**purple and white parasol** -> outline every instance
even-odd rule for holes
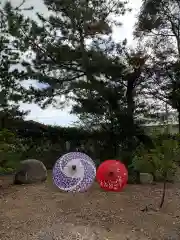
[[[59,188],[64,191],[73,192],[83,192],[87,190],[93,183],[95,179],[96,175],[96,169],[95,165],[93,161],[90,157],[83,153],[79,152],[71,152],[64,155],[57,160],[53,168],[53,180],[56,186]]]

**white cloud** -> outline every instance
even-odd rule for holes
[[[119,19],[122,23],[123,25],[120,27],[112,29],[114,30],[113,37],[115,40],[116,41],[122,40],[125,38],[127,38],[128,42],[129,45],[133,44],[133,34],[132,36],[134,26],[136,21],[136,17],[141,6],[142,0],[129,0],[129,2],[128,7],[132,9],[132,11],[128,13],[126,13],[123,17],[122,15]]]
[[[20,105],[23,110],[31,110],[31,113],[27,116],[27,120],[32,120],[46,124],[55,125],[67,126],[72,124],[76,120],[76,116],[72,115],[71,115],[68,113],[70,109],[65,109],[64,111],[55,109],[51,107],[45,110],[43,110],[38,106],[35,104],[26,104],[24,103]]]
[[[28,116],[27,118],[28,120],[32,120],[40,122],[47,124],[53,124],[65,126],[72,124],[73,122],[77,120],[76,116],[72,115],[69,114],[69,108],[63,110],[52,109],[54,108],[50,107],[45,110],[40,109],[37,105],[33,104],[21,104],[21,109],[26,110],[31,110],[31,112]],[[129,6],[134,10],[119,19],[123,22],[123,26],[118,28],[114,28],[113,38],[117,41],[122,40],[126,37],[128,39],[128,43],[132,45],[133,44],[133,40],[132,33],[135,22],[135,16],[137,13],[141,5],[141,0],[130,0]],[[34,17],[36,16],[35,12],[41,12],[45,15],[48,15],[48,11],[41,0],[28,0],[24,6],[27,7],[34,6],[34,10],[35,11],[31,12],[26,11],[26,16]],[[18,6],[18,4],[22,1],[20,0],[11,0],[11,1],[14,6]],[[0,1],[5,3],[5,0]]]

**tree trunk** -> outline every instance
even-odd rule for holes
[[[178,110],[178,132],[180,135],[180,108],[176,109]]]
[[[128,79],[127,86],[126,98],[127,102],[127,121],[128,125],[126,126],[127,128],[127,139],[128,141],[127,145],[129,153],[129,160],[131,164],[132,158],[132,154],[134,150],[133,147],[134,128],[134,96],[133,92],[134,88],[133,83],[134,85],[133,80],[132,82],[131,79],[129,81]]]
[[[5,119],[6,117],[4,113],[3,112],[0,118],[0,129],[4,129],[5,127]]]
[[[166,190],[166,186],[167,182],[165,178],[163,185],[163,189],[162,196],[159,208],[161,209],[163,206],[165,199]]]
[[[127,104],[127,116],[129,121],[128,122],[128,130],[129,128],[128,137],[128,150],[130,154],[129,155],[129,159],[130,165],[132,162],[133,155],[134,149],[134,144],[133,140],[135,135],[135,131],[134,114],[135,107],[134,100],[134,83],[135,79],[134,78],[130,78],[127,82],[127,90],[126,94]],[[141,184],[140,177],[140,172],[138,171],[136,171],[136,178],[135,180],[136,184]]]
[[[141,184],[140,176],[140,172],[138,171],[136,171],[136,184]]]
[[[153,171],[152,173],[151,171],[151,173],[153,177],[153,182],[156,182],[157,181],[156,176]]]
[[[110,129],[110,144],[112,147],[112,158],[113,158],[117,157],[117,148],[116,135],[114,127],[114,121],[113,112],[111,108],[111,104],[109,109],[110,119],[111,124]]]
[[[127,101],[127,113],[129,122],[129,126],[131,129],[130,134],[134,133],[133,132],[132,130],[134,129],[134,107],[135,109],[134,102],[134,82],[132,80],[128,80],[127,89],[126,95]]]

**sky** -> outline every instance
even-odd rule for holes
[[[49,106],[46,110],[42,110],[41,108],[34,104],[21,104],[20,108],[24,110],[31,110],[30,114],[25,118],[28,120],[32,120],[47,124],[65,126],[70,126],[74,123],[73,122],[77,120],[76,116],[69,113],[70,111],[70,107],[67,108],[63,110],[56,109]],[[133,46],[133,38],[132,34],[134,25],[136,20],[135,17],[136,17],[141,5],[141,0],[129,0],[129,5],[132,9],[132,13],[128,13],[124,16],[119,18],[121,21],[123,25],[122,27],[113,29],[113,37],[115,41],[122,40],[126,38],[127,38],[128,42],[128,44]],[[43,13],[44,17],[48,15],[48,11],[44,4],[42,0],[27,0],[25,6],[30,7],[28,6],[33,6],[34,10],[30,12],[29,10],[28,13],[29,16],[34,18],[35,16],[35,12],[39,12]],[[23,1],[21,0],[11,0],[12,4],[16,6],[17,6]],[[5,0],[4,0],[0,2],[5,2]],[[27,14],[27,10],[26,13]]]

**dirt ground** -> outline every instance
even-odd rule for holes
[[[161,184],[149,186],[128,185],[122,193],[111,193],[104,192],[95,184],[88,192],[74,194],[60,192],[53,184],[50,177],[48,181],[42,184],[17,186],[9,186],[12,180],[12,177],[0,177],[3,187],[0,188],[0,240],[4,240],[8,239],[15,240],[61,240],[59,239],[73,240],[77,239],[82,240],[143,240],[150,239],[154,240],[167,239],[180,239],[180,186],[170,184],[168,187],[165,204],[162,210],[157,212],[156,211],[142,212],[141,209],[150,204],[157,207],[160,201]]]

